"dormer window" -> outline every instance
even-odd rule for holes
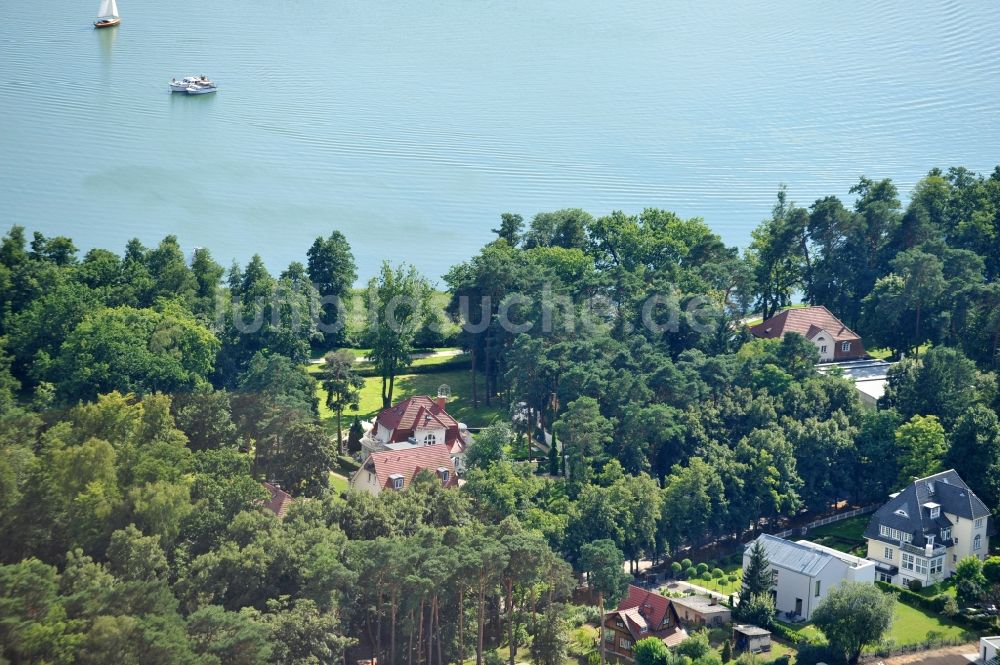
[[[948,541],[951,537],[951,532],[950,528],[943,528],[940,533],[941,541]]]
[[[389,478],[391,485],[394,490],[402,490],[404,482],[404,477],[400,474],[391,474]]]
[[[897,509],[894,514],[908,519],[908,513],[903,509]]]
[[[450,473],[448,469],[444,467],[439,467],[437,470],[438,474],[441,479],[443,483],[447,483],[450,477]]]
[[[424,445],[434,445],[436,442],[436,436],[434,433],[430,433],[424,436],[423,441]]]
[[[934,507],[930,509],[930,518],[933,519],[939,517],[940,513],[940,508],[938,507]]]

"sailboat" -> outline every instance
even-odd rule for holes
[[[118,25],[120,22],[116,0],[101,0],[101,4],[99,10],[97,19],[94,23],[95,28],[105,28]]]

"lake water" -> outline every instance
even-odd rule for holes
[[[633,3],[447,0],[418,2],[120,0],[122,26],[105,31],[90,28],[99,1],[51,0],[35,7],[0,1],[0,170],[1,224],[73,236],[79,246],[121,249],[131,236],[150,244],[175,233],[187,250],[206,245],[224,265],[259,252],[275,272],[303,255],[314,237],[340,228],[351,241],[362,278],[372,275],[383,258],[408,261],[435,279],[490,239],[500,213],[582,207],[596,214],[654,206],[704,218],[730,244],[745,245],[751,229],[769,213],[779,182],[789,184],[791,199],[803,204],[830,193],[844,197],[859,175],[894,178],[904,192],[931,167],[960,165],[987,172],[1000,162],[1000,2],[804,2],[800,0],[752,0],[739,3],[639,1]],[[218,94],[192,97],[166,92],[169,78],[206,73],[221,85]]]

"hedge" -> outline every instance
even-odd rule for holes
[[[945,593],[930,597],[923,596],[908,589],[880,581],[875,581],[876,586],[882,590],[896,596],[899,601],[911,606],[931,612],[943,615],[943,610],[949,598]],[[970,630],[992,630],[994,625],[991,617],[970,617],[959,614],[948,618],[955,623]]]
[[[912,606],[927,610],[936,613],[942,613],[949,597],[945,594],[939,594],[935,596],[927,597],[904,588],[880,581],[874,583],[882,590],[896,595],[900,601]]]

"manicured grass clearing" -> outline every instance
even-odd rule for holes
[[[470,427],[482,427],[490,424],[494,418],[501,414],[496,402],[489,409],[481,404],[477,409],[471,406],[471,374],[466,369],[449,372],[441,372],[430,374],[409,374],[396,377],[393,399],[393,404],[415,395],[436,396],[439,385],[446,384],[451,388],[451,396],[447,408],[449,414]],[[382,409],[380,377],[368,377],[362,390],[358,411],[345,410],[343,426],[345,430],[356,415],[364,419],[370,419]],[[331,422],[335,414],[325,406],[326,393],[319,385],[318,392],[320,400],[320,416],[322,420]],[[482,377],[478,377],[481,392],[484,385]]]
[[[897,601],[894,621],[890,634],[890,639],[899,645],[918,643],[928,639],[928,633],[932,631],[937,633],[936,639],[954,639],[963,637],[966,633],[965,629],[943,618]]]
[[[349,488],[349,479],[341,475],[330,471],[329,478],[330,488],[334,491],[338,493],[345,491]]]
[[[897,600],[895,604],[894,621],[886,640],[901,646],[920,643],[929,639],[928,634],[934,632],[934,639],[955,639],[969,637],[965,629],[942,617],[936,615],[902,603]],[[799,632],[803,637],[822,639],[822,632],[810,624],[783,624]]]
[[[837,550],[856,555],[864,556],[866,552],[866,542],[863,536],[864,531],[871,518],[871,515],[862,515],[812,529],[806,534],[805,539]]]
[[[725,575],[723,578],[717,579],[705,580],[698,576],[693,577],[687,581],[695,585],[699,586],[727,595],[733,593],[738,592],[742,584],[742,569],[741,564],[736,564],[718,565],[718,562],[708,561],[709,571],[717,567],[723,570]],[[736,581],[732,582],[727,581],[729,575],[736,575]]]

